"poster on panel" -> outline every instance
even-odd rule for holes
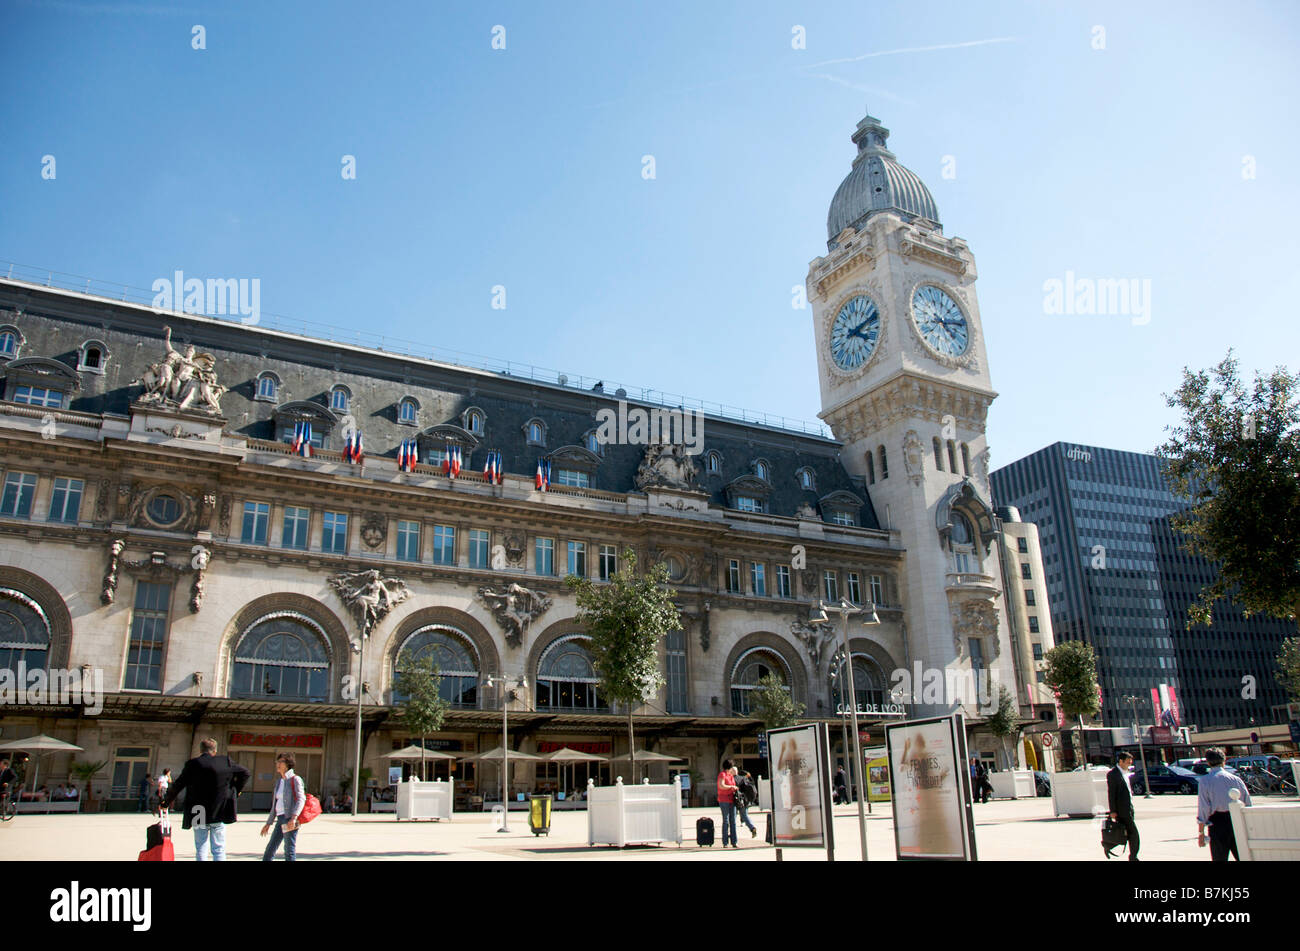
[[[894,806],[896,855],[900,859],[972,860],[976,858],[966,759],[964,723],[960,713],[951,716],[915,720],[886,726],[889,768]]]
[[[830,809],[829,742],[825,723],[770,730],[768,734],[769,769],[772,775],[772,808],[776,847],[824,847],[830,852],[833,848],[833,833],[830,827]]]

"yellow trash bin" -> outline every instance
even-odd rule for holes
[[[552,797],[548,795],[542,796],[533,796],[530,802],[529,817],[529,826],[534,835],[549,834],[551,821]]]

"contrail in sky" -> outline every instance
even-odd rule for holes
[[[867,53],[858,56],[835,59],[809,64],[802,68],[816,68],[836,64],[855,62],[870,58],[892,55],[962,48],[1012,42],[1018,41],[1018,37],[1002,37],[956,43],[897,49]]]

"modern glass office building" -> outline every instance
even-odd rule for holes
[[[1240,610],[1226,603],[1215,610],[1213,627],[1187,631],[1187,607],[1214,571],[1212,564],[1183,552],[1169,520],[1184,504],[1167,490],[1156,456],[1058,442],[990,474],[995,504],[1017,506],[1023,519],[1039,526],[1055,641],[1086,640],[1097,651],[1105,723],[1126,726],[1132,719],[1132,707],[1122,701],[1130,693],[1144,699],[1138,708],[1142,722],[1149,722],[1151,688],[1163,683],[1177,688],[1182,724],[1204,728],[1271,722],[1272,707],[1284,701],[1273,674],[1278,646],[1290,632],[1284,623],[1263,618],[1244,619]],[[1254,698],[1242,698],[1244,676],[1254,676]]]

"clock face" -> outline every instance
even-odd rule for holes
[[[923,339],[937,352],[948,357],[958,357],[966,352],[969,342],[969,328],[965,317],[959,307],[947,293],[934,285],[922,285],[915,292],[913,298],[913,318],[916,326]]]
[[[832,324],[830,340],[831,353],[836,364],[843,370],[853,370],[862,366],[874,351],[880,335],[880,316],[875,304],[866,295],[857,295],[843,305]]]

